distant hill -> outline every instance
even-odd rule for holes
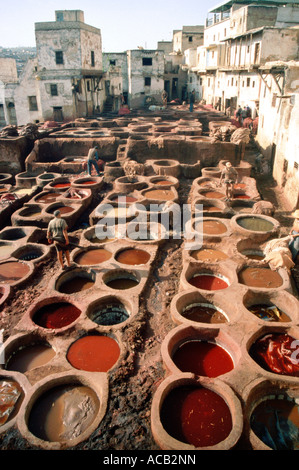
[[[36,56],[36,48],[34,47],[22,47],[4,48],[0,46],[0,58],[12,58],[16,60],[17,71],[19,76],[22,70],[28,59],[33,58]]]

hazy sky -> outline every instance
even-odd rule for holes
[[[35,22],[55,21],[55,10],[73,10],[78,9],[84,11],[85,23],[101,29],[103,48],[103,52],[122,52],[129,49],[135,49],[139,46],[149,49],[156,49],[158,40],[171,41],[173,29],[181,29],[183,25],[204,25],[209,10],[222,2],[218,0],[167,0],[87,0],[82,1],[76,0],[0,0],[0,47],[35,46]]]

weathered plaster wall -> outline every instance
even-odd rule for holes
[[[17,120],[18,125],[25,125],[28,123],[33,122],[37,120],[41,121],[43,120],[42,113],[42,105],[40,99],[37,80],[35,78],[35,68],[37,64],[36,59],[30,59],[27,63],[20,78],[20,84],[16,87],[14,95],[15,101]],[[37,104],[38,110],[32,112],[29,107],[29,96],[35,96],[37,100]]]
[[[86,30],[81,30],[80,37],[81,35],[80,48],[81,48],[82,66],[83,69],[94,70],[103,70],[102,49],[102,41],[100,33],[96,33]],[[94,57],[95,63],[92,67],[91,61],[91,51],[94,51]]]
[[[263,40],[261,44],[261,62],[263,63],[282,59],[282,57],[284,61],[298,60],[299,33],[299,29],[264,29]]]
[[[18,81],[18,77],[16,63],[15,59],[7,58],[0,58],[0,80],[4,83],[15,83]]]

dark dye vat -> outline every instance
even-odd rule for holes
[[[66,302],[60,302],[47,305],[43,307],[36,312],[33,317],[33,322],[40,326],[44,328],[53,329],[62,328],[67,326],[72,323],[80,316],[81,312],[78,308],[71,304]]]
[[[3,378],[0,382],[0,426],[4,425],[7,422],[13,418],[17,413],[20,406],[22,391],[20,385],[16,382],[12,380]]]
[[[193,304],[186,307],[181,314],[185,319],[193,321],[203,323],[224,323],[228,321],[225,316],[211,304]]]
[[[28,275],[30,271],[30,267],[26,264],[21,262],[15,261],[10,261],[0,264],[0,283],[11,284],[12,284],[24,278]]]
[[[117,254],[116,259],[119,263],[130,265],[140,265],[145,264],[149,261],[150,257],[149,253],[145,251],[137,249],[126,249],[128,250],[124,250]]]
[[[224,399],[210,389],[186,386],[173,389],[166,397],[162,405],[160,415],[161,422],[164,428],[169,435],[181,442],[199,447],[213,446],[225,440],[229,435],[232,429],[232,419],[230,411]]]
[[[191,285],[200,289],[209,290],[211,291],[216,290],[220,290],[225,289],[229,286],[227,282],[219,276],[210,274],[199,274],[195,275],[188,281]]]
[[[91,185],[96,184],[96,181],[90,180],[86,181],[77,182],[77,184],[84,185]]]
[[[2,232],[1,237],[2,240],[7,240],[12,241],[21,239],[26,237],[26,233],[24,232],[20,229],[11,229],[13,230],[9,230]]]
[[[44,365],[48,363],[55,355],[55,351],[49,346],[45,344],[34,344],[20,349],[11,356],[8,361],[6,365],[6,370],[17,371],[23,373]]]
[[[299,377],[299,363],[296,351],[298,340],[286,334],[280,333],[270,333],[258,339],[251,347],[249,351],[250,356],[264,369],[277,374],[290,376]]]
[[[263,320],[273,322],[273,321],[278,322],[289,322],[290,318],[280,309],[276,306],[275,305],[257,304],[246,308],[248,309],[248,310],[259,318]]]
[[[80,265],[94,265],[102,263],[110,259],[112,255],[108,250],[103,249],[99,248],[100,249],[95,249],[87,250],[82,252],[76,257],[75,262]]]
[[[117,279],[108,280],[108,281],[104,283],[109,287],[113,289],[119,290],[123,290],[130,289],[136,287],[139,283],[136,279],[128,278],[115,278]]]
[[[249,259],[255,260],[259,261],[264,259],[265,257],[264,253],[261,251],[252,251],[246,250],[248,251],[244,251],[241,253]]]
[[[71,365],[77,369],[93,372],[106,372],[114,366],[118,359],[120,354],[120,349],[118,343],[112,338],[108,336],[90,335],[91,336],[86,336],[79,339],[71,345],[67,353],[67,359]]]
[[[34,260],[42,256],[43,253],[42,252],[34,251],[29,251],[19,256],[18,259],[24,261],[29,261]]]
[[[250,424],[253,431],[262,442],[274,450],[299,450],[299,406],[292,400],[275,398],[263,400],[254,410],[250,419]]]
[[[250,196],[245,194],[236,194],[235,196],[234,194],[234,199],[250,199]]]
[[[197,340],[191,340],[183,344],[177,349],[172,358],[176,366],[183,372],[191,372],[197,375],[211,377],[217,377],[226,373],[233,369],[234,365],[231,356],[221,347],[215,343]]]
[[[122,323],[129,318],[129,314],[123,304],[116,302],[108,302],[108,304],[95,308],[90,316],[91,320],[100,325],[113,325]]]
[[[239,281],[240,283],[251,287],[266,288],[276,288],[280,287],[283,283],[282,279],[278,272],[273,271],[269,268],[263,268],[247,267],[240,271],[238,275]]]
[[[31,433],[41,440],[52,442],[58,442],[72,439],[77,437],[81,434],[91,425],[94,420],[99,408],[99,401],[95,392],[87,386],[70,384],[72,385],[60,385],[47,391],[38,398],[31,409],[28,421],[28,428]]]
[[[59,292],[64,293],[70,294],[83,291],[89,289],[94,286],[94,281],[85,277],[79,276],[70,279],[62,283],[62,284],[59,288]]]
[[[244,228],[244,229],[256,232],[267,232],[273,230],[274,225],[273,224],[273,223],[269,221],[262,218],[251,216],[246,217],[246,216],[237,218],[237,224]]]

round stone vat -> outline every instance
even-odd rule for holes
[[[236,232],[256,240],[260,241],[264,241],[268,239],[278,233],[280,226],[279,222],[275,219],[269,216],[245,214],[239,214],[232,217],[231,222],[232,229]]]
[[[285,377],[292,377],[298,380],[299,374],[299,362],[296,357],[299,340],[298,332],[296,329],[281,327],[273,327],[271,328],[263,328],[254,335],[247,343],[248,353],[251,358],[259,367],[265,371]]]
[[[221,170],[217,167],[205,167],[201,169],[202,175],[202,177],[207,177],[220,178],[221,174]]]
[[[104,219],[107,224],[111,226],[115,224],[121,223],[125,223],[130,220],[134,218],[136,210],[134,210],[134,204],[125,204],[123,203],[119,204],[116,202],[109,202],[107,203],[101,203],[95,210],[95,217],[98,217],[100,219]]]
[[[39,186],[44,186],[55,179],[56,178],[60,177],[60,174],[56,173],[45,172],[37,176],[36,181]]]
[[[34,271],[34,265],[30,262],[26,262],[20,261],[16,259],[11,258],[8,260],[0,262],[0,284],[7,284],[11,286],[17,286],[26,281],[30,278]]]
[[[256,202],[257,201],[250,200],[234,199],[229,202],[230,206],[236,215],[246,213],[251,213],[253,209],[253,207]]]
[[[75,179],[72,183],[72,187],[77,188],[89,188],[93,190],[97,190],[101,188],[103,185],[103,181],[102,177],[92,177],[86,176],[88,177],[79,178]]]
[[[36,263],[41,261],[45,259],[49,256],[50,256],[50,246],[34,243],[28,243],[23,246],[21,246],[14,251],[12,253],[12,257],[13,257],[21,261],[31,261],[32,263]]]
[[[113,193],[110,195],[108,195],[107,200],[117,204],[119,205],[123,205],[132,204],[138,202],[138,198],[139,199],[138,195],[132,194],[125,194]]]
[[[64,199],[68,201],[71,200],[76,201],[80,201],[85,202],[88,198],[92,199],[92,194],[90,189],[79,189],[70,187],[66,192],[61,195],[61,199],[64,200]]]
[[[170,331],[163,342],[161,349],[162,359],[167,370],[172,373],[185,372],[189,372],[199,376],[214,378],[228,373],[234,369],[241,356],[240,349],[233,339],[220,329],[204,327],[197,325],[185,325],[183,324]]]
[[[222,217],[226,213],[228,208],[224,201],[217,199],[209,199],[204,197],[202,198],[196,198],[192,204],[195,216],[197,216],[197,212],[199,217],[206,217],[210,216],[217,217]]]
[[[34,218],[37,216],[41,216],[42,206],[35,204],[30,204],[30,205],[23,207],[18,213],[19,217],[22,218]]]
[[[128,239],[135,242],[150,243],[154,244],[163,240],[167,237],[167,232],[164,226],[158,222],[143,222],[137,223],[133,222],[129,222],[126,227],[126,234]]]
[[[223,199],[226,197],[225,192],[223,192],[217,188],[210,188],[202,187],[197,190],[197,194],[202,197],[204,197],[208,199],[213,199],[217,200],[219,199]]]
[[[228,450],[234,448],[241,435],[243,426],[243,416],[240,402],[230,387],[217,378],[212,381],[205,377],[195,377],[191,374],[185,373],[168,377],[159,386],[154,396],[151,411],[151,425],[154,438],[156,442],[162,450],[180,450],[184,451],[205,450]]]
[[[116,339],[110,336],[96,333],[90,333],[79,338],[70,345],[67,352],[66,357],[69,363],[76,369],[92,372],[107,372],[115,366],[120,356],[120,347]]]
[[[4,303],[9,297],[11,293],[11,286],[7,284],[3,284],[1,285],[0,286],[0,305],[1,307]]]
[[[203,245],[203,247],[199,249],[194,250],[190,250],[188,251],[188,255],[194,260],[206,263],[218,263],[218,262],[229,258],[228,254],[227,254],[223,251],[217,247],[213,245]]]
[[[201,218],[195,218],[192,224],[193,229],[197,232],[202,234],[204,238],[217,238],[227,236],[231,234],[230,221],[226,219],[219,218],[213,217],[205,217]]]
[[[16,182],[16,186],[20,188],[30,188],[35,185],[37,184],[37,175],[33,173],[29,172],[24,172],[17,174],[15,177]]]
[[[271,292],[257,292],[249,289],[243,297],[243,303],[245,307],[255,318],[263,323],[266,322],[277,322],[281,323],[285,322],[287,323],[291,322],[298,323],[299,317],[299,302],[293,295],[284,290]]]
[[[131,192],[135,190],[141,190],[147,187],[147,184],[143,176],[133,176],[131,177],[127,176],[123,176],[118,178],[117,178],[114,183],[114,190],[116,191],[123,192],[126,194]]]
[[[0,240],[11,241],[17,241],[26,238],[28,235],[28,233],[25,228],[12,228],[8,227],[10,228],[6,228],[0,232]]]
[[[3,184],[11,184],[13,180],[13,178],[11,174],[4,173],[0,173],[0,182],[1,186]]]
[[[148,263],[151,257],[150,253],[144,250],[142,250],[138,248],[133,248],[129,247],[127,248],[121,249],[116,253],[114,257],[117,262],[121,264],[130,265],[144,265]]]
[[[53,203],[57,201],[57,199],[60,199],[61,197],[61,193],[59,192],[55,192],[54,190],[52,191],[44,191],[34,197],[32,201],[37,203],[38,204],[45,204],[45,205]]]
[[[223,309],[223,306],[215,296],[210,294],[202,294],[196,291],[186,291],[176,295],[171,302],[171,316],[176,324],[195,325],[202,324],[221,324],[229,322],[229,317]]]
[[[0,376],[0,432],[4,432],[8,427],[12,426],[15,421],[25,396],[23,388],[21,384],[14,376],[14,374],[8,375],[2,372]]]
[[[98,325],[103,326],[110,326],[121,325],[125,322],[131,317],[133,309],[128,300],[117,296],[104,296],[90,304],[87,309],[87,315],[90,319],[92,321]]]
[[[156,174],[159,175],[167,175],[175,177],[179,176],[181,171],[179,162],[175,160],[167,159],[163,159],[165,160],[154,160],[153,163],[153,168]]]
[[[47,364],[55,357],[56,353],[49,343],[46,342],[41,339],[37,339],[32,343],[25,342],[20,347],[20,341],[22,344],[22,339],[18,338],[9,344],[9,348],[5,348],[5,351],[7,358],[5,365],[5,370],[14,371],[25,373]]]
[[[109,260],[112,256],[112,252],[104,247],[98,247],[100,248],[92,247],[86,247],[88,248],[75,250],[72,254],[72,260],[77,264],[81,266],[95,266],[104,263]]]
[[[177,199],[177,195],[170,187],[169,189],[165,188],[148,188],[150,189],[143,190],[141,193],[143,197],[147,200],[152,201],[156,201],[160,202],[160,201],[164,202],[169,201],[174,201]]]
[[[194,180],[193,179],[192,187],[192,191],[195,190],[207,188],[216,188],[218,183],[218,179],[210,177],[199,177]]]
[[[256,243],[250,239],[246,239],[244,240],[240,240],[236,245],[238,255],[241,255],[243,259],[248,260],[259,262],[263,261],[265,257],[262,246],[260,244]]]
[[[284,269],[279,269],[279,271],[274,271],[267,267],[245,265],[239,269],[238,274],[238,279],[239,283],[248,287],[255,289],[262,290],[281,289],[290,288],[289,278],[287,274]]]
[[[71,303],[63,298],[53,297],[41,302],[36,305],[30,310],[29,315],[33,323],[38,326],[45,329],[58,330],[65,329],[73,325],[78,319],[81,314],[81,310],[73,303]]]
[[[58,210],[60,211],[62,218],[65,217],[69,216],[73,213],[78,209],[78,207],[74,205],[67,205],[61,202],[62,203],[55,202],[54,204],[50,204],[45,210],[47,214],[54,214],[55,211]]]
[[[205,291],[213,291],[222,290],[226,289],[237,282],[237,276],[235,270],[225,265],[225,261],[218,265],[212,264],[207,267],[206,265],[199,266],[198,267],[196,263],[192,263],[185,268],[182,273],[181,280],[182,285],[189,289],[192,286],[198,289]]]
[[[93,381],[83,373],[64,372],[60,374],[54,374],[51,379],[47,378],[35,384],[30,393],[24,401],[24,413],[19,420],[19,427],[22,435],[34,446],[47,450],[59,450],[74,446],[87,439],[97,427],[103,418],[106,410],[107,400],[107,384],[104,378],[98,377],[98,382]]]
[[[63,177],[59,177],[57,178],[56,178],[51,182],[45,186],[45,189],[53,189],[57,191],[61,191],[65,190],[71,186],[71,182],[70,179]]]
[[[246,404],[244,412],[244,433],[249,441],[253,450],[297,450],[299,445],[298,433],[299,423],[299,398],[298,387],[287,384],[281,381],[257,379],[246,391]]]
[[[163,177],[157,176],[153,176],[149,178],[149,183],[160,188],[161,187],[166,188],[164,187],[169,187],[173,186],[176,188],[178,188],[179,184],[179,180],[176,178],[171,176]]]
[[[96,277],[95,272],[91,271],[83,270],[79,268],[75,268],[65,273],[61,274],[58,278],[55,283],[55,288],[58,292],[66,294],[71,294],[84,291],[90,289],[95,285]]]
[[[98,223],[94,226],[93,226],[83,231],[82,238],[83,241],[87,241],[93,244],[100,244],[112,242],[117,239],[117,230],[118,226],[107,227],[105,224]]]
[[[140,281],[140,274],[127,270],[116,269],[111,271],[106,272],[103,276],[103,281],[106,286],[112,289],[117,290],[126,290],[133,289],[139,285]]]

